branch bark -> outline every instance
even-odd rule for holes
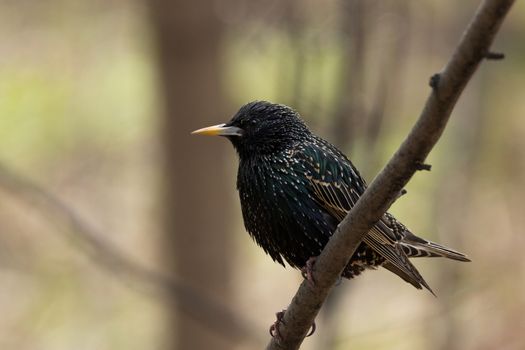
[[[279,329],[281,338],[273,338],[267,346],[268,350],[285,349],[298,349],[328,294],[364,236],[373,226],[388,208],[416,171],[420,169],[427,156],[443,132],[452,110],[461,93],[483,59],[491,56],[489,48],[505,17],[515,0],[485,0],[479,7],[463,35],[451,58],[441,73],[433,81],[433,89],[417,122],[401,146],[338,227],[333,236],[317,260],[314,269],[315,286],[311,287],[306,281],[302,283],[285,314]]]

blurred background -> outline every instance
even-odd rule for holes
[[[0,309],[0,349],[260,349],[267,343],[276,312],[287,306],[301,281],[300,272],[272,263],[244,231],[235,187],[237,162],[232,146],[224,139],[189,137],[190,130],[228,120],[243,103],[260,98],[287,104],[298,110],[313,130],[345,151],[370,182],[404,139],[429,94],[428,78],[443,67],[480,1],[352,0],[280,0],[126,1],[78,0],[18,1],[0,1]],[[506,53],[506,60],[484,62],[460,100],[444,135],[428,159],[433,171],[418,173],[407,187],[408,192],[390,210],[417,234],[467,253],[473,261],[465,264],[437,259],[419,260],[415,263],[439,297],[415,289],[385,270],[372,271],[337,287],[318,318],[316,334],[304,342],[303,349],[525,349],[525,261],[521,259],[524,245],[525,147],[525,3],[516,2],[492,49]]]

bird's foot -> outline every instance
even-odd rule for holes
[[[305,266],[301,269],[301,273],[304,279],[305,278],[313,289],[314,285],[315,287],[315,280],[313,274],[313,268],[317,257],[310,257],[307,261]]]
[[[286,311],[286,309],[276,313],[276,321],[270,326],[269,331],[270,335],[278,340],[281,340],[282,338],[279,328],[280,324],[285,324],[284,319],[284,315]],[[305,336],[308,337],[315,333],[316,328],[316,324],[314,320],[311,326],[309,333]]]
[[[281,340],[282,339],[281,334],[279,329],[280,323],[285,324],[284,319],[284,315],[286,311],[286,309],[276,313],[276,321],[270,326],[269,331],[270,335],[275,338],[279,340]]]

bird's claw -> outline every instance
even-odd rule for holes
[[[269,331],[270,335],[278,340],[282,340],[282,336],[279,329],[279,325],[281,324],[285,324],[284,317],[284,315],[286,311],[286,309],[276,313],[276,321],[270,326]],[[310,330],[306,336],[307,337],[309,337],[315,333],[316,329],[316,325],[315,321],[314,321],[311,326]]]
[[[301,270],[301,273],[304,279],[306,279],[309,283],[311,287],[315,287],[315,280],[313,274],[313,268],[317,257],[310,257],[307,261],[305,265]]]
[[[276,313],[276,321],[270,326],[269,331],[270,335],[275,338],[279,340],[282,339],[279,328],[280,323],[285,324],[284,319],[284,315],[286,311],[286,309]]]

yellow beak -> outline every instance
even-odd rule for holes
[[[234,126],[226,126],[226,124],[220,124],[211,126],[199,129],[190,133],[196,135],[217,136],[242,136],[242,129]]]

